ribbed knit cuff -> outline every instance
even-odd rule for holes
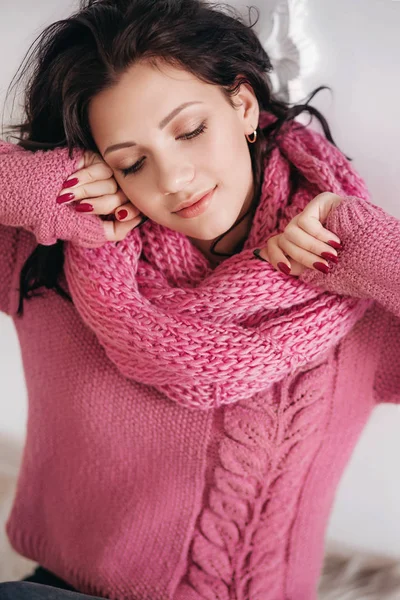
[[[77,213],[72,205],[57,205],[54,197],[54,226],[55,238],[69,241],[87,247],[98,247],[102,245],[107,241],[105,235],[103,223],[98,215],[82,215]],[[72,155],[72,159],[69,158],[67,149],[60,150],[60,157],[54,156],[55,160],[61,159],[61,165],[60,176],[63,177],[60,188],[57,193],[61,192],[62,183],[72,175],[79,167],[79,163],[83,155],[83,151],[79,149],[74,149]]]
[[[395,312],[400,309],[400,221],[388,214],[381,208],[356,197],[348,196],[330,213],[324,227],[338,236],[342,243],[344,249],[338,252],[338,265],[331,264],[331,271],[327,274],[308,269],[300,276],[301,280],[309,284],[337,294],[376,300]]]
[[[76,212],[73,206],[56,204],[56,198],[61,192],[63,183],[78,169],[83,153],[81,149],[74,149],[70,158],[68,148],[59,148],[52,150],[30,152],[16,145],[0,141],[0,180],[2,184],[0,191],[0,223],[7,226],[20,227],[33,233],[39,244],[52,245],[58,240],[71,241],[83,246],[94,247],[102,245],[107,241],[102,220],[98,215],[82,215]]]

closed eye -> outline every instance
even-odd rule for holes
[[[197,137],[206,131],[207,128],[206,121],[203,121],[199,127],[190,133],[184,134],[175,139],[190,140]],[[142,168],[145,158],[145,157],[141,158],[141,159],[131,166],[120,170],[124,177],[128,176],[126,175],[137,173]]]

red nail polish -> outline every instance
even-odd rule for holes
[[[75,197],[76,196],[72,193],[66,193],[68,194],[63,194],[59,196],[56,200],[57,203],[60,204],[73,200]]]
[[[90,204],[86,203],[82,203],[75,206],[75,210],[78,212],[89,212],[93,211],[93,206]]]
[[[338,263],[338,257],[332,254],[327,252],[324,252],[320,254],[323,258],[336,264]]]
[[[327,244],[338,250],[342,250],[343,249],[343,245],[342,244],[332,240],[331,240],[327,242]]]
[[[79,182],[78,178],[74,178],[65,181],[62,186],[62,189],[69,188],[74,186],[79,183]]]
[[[280,271],[287,275],[290,275],[291,270],[289,266],[282,262],[279,262],[277,265]]]
[[[128,215],[128,211],[124,209],[117,213],[117,217],[120,221],[121,220],[125,219]]]
[[[314,268],[321,272],[325,273],[323,274],[328,274],[330,270],[330,268],[326,265],[324,263],[316,262],[314,263],[313,264]]]

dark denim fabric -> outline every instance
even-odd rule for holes
[[[91,596],[77,592],[68,584],[47,570],[39,566],[33,574],[21,581],[15,581],[0,583],[0,600],[105,600],[98,597]]]
[[[39,566],[32,574],[23,579],[23,581],[31,582],[50,586],[71,591],[77,591],[74,588],[51,572],[44,568]]]

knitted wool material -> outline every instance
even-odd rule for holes
[[[285,276],[254,258],[252,249],[264,246],[268,238],[277,228],[279,214],[282,228],[320,192],[329,190],[342,196],[352,195],[367,197],[363,182],[333,146],[323,162],[318,159],[318,141],[306,133],[303,125],[292,123],[280,137],[265,170],[260,202],[242,252],[226,260],[213,271],[203,256],[184,235],[149,221],[132,232],[120,243],[91,249],[72,244],[67,244],[65,272],[74,303],[83,319],[96,333],[111,360],[117,364],[123,374],[142,383],[152,385],[171,399],[185,406],[207,409],[240,401],[266,389],[289,373],[322,355],[347,334],[362,316],[370,303],[321,292],[297,279]],[[301,175],[297,189],[291,190],[291,166],[295,166]],[[271,114],[262,113],[261,126],[275,119]]]
[[[109,339],[100,342],[95,329],[85,325],[75,306],[51,290],[25,303],[23,319],[17,317],[20,272],[40,236],[44,243],[78,238],[80,245],[105,243],[100,221],[93,215],[75,217],[71,207],[54,204],[64,180],[77,170],[77,161],[64,149],[32,154],[0,142],[0,310],[12,316],[20,344],[29,402],[26,442],[15,501],[6,529],[14,550],[44,566],[83,593],[118,600],[315,600],[324,551],[324,535],[339,480],[374,406],[379,402],[400,402],[400,250],[400,221],[356,195],[346,197],[328,216],[326,228],[336,233],[345,245],[338,262],[327,275],[308,269],[299,279],[319,290],[373,300],[373,304],[345,337],[324,355],[288,374],[267,389],[241,401],[209,410],[188,409],[150,386],[123,374],[119,364],[107,358]],[[346,172],[349,193],[354,193],[360,180],[348,170],[346,159],[321,136],[310,130],[301,130],[322,172],[334,151],[337,161],[329,167],[339,179]],[[290,217],[290,204],[275,221],[279,231]],[[267,274],[269,265],[254,259]],[[109,332],[112,339],[119,326]]]
[[[45,245],[53,245],[58,240],[71,241],[87,247],[96,247],[106,242],[104,228],[100,219],[93,215],[86,215],[85,226],[82,228],[82,218],[71,205],[60,207],[55,201],[62,184],[76,168],[83,152],[77,148],[72,151],[72,157],[68,161],[68,150],[64,148],[48,151],[28,152],[13,144],[4,143],[0,139],[0,178],[1,184],[0,207],[0,225],[17,228],[21,227],[33,233],[38,243]],[[14,164],[18,174],[16,180],[10,172],[10,163]],[[41,182],[37,181],[39,171]]]

